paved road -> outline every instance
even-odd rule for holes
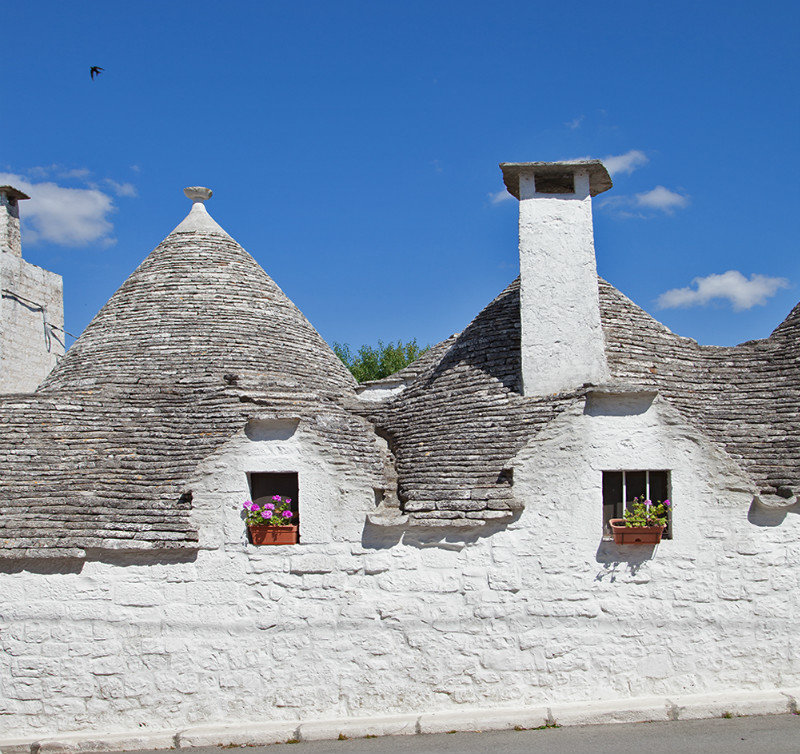
[[[800,715],[778,715],[667,722],[567,727],[541,730],[401,736],[341,741],[325,741],[246,748],[246,754],[432,754],[587,754],[751,754],[800,754]],[[199,748],[188,750],[192,754],[230,754],[230,749]]]

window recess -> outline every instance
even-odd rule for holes
[[[602,489],[603,493],[603,536],[611,538],[612,534],[609,524],[610,519],[623,517],[624,510],[629,507],[635,498],[649,499],[655,503],[670,499],[670,470],[622,470],[620,471],[603,471]],[[670,508],[667,528],[662,539],[672,539],[672,530],[671,509]]]
[[[290,508],[293,514],[290,524],[299,525],[299,491],[298,474],[294,472],[269,473],[265,472],[250,472],[248,476],[252,503],[256,503],[261,507],[266,503],[271,501],[275,495],[291,499]]]

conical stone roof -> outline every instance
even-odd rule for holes
[[[157,386],[188,387],[223,384],[223,379],[255,381],[262,385],[279,385],[322,393],[352,392],[356,381],[310,323],[252,257],[215,222],[197,201],[188,217],[143,261],[101,310],[45,382],[40,391],[138,389]]]

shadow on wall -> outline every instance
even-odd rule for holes
[[[41,558],[29,557],[0,559],[0,573],[11,574],[27,572],[45,575],[64,574],[80,574],[86,562],[84,558],[68,557],[47,557]]]
[[[61,574],[81,574],[86,562],[93,561],[118,566],[164,565],[181,563],[196,562],[198,551],[194,549],[151,551],[137,551],[133,550],[123,551],[92,549],[87,548],[85,557],[28,557],[0,559],[0,573],[20,573],[24,571],[46,575]]]
[[[299,424],[299,418],[260,418],[256,417],[249,420],[245,427],[245,435],[252,441],[282,441],[290,439],[295,433]]]
[[[747,517],[749,522],[754,525],[761,527],[776,527],[781,525],[785,520],[787,513],[800,514],[800,504],[797,497],[793,498],[793,502],[786,500],[772,504],[762,501],[759,497],[754,497],[750,505]]]
[[[658,545],[627,545],[621,546],[610,540],[601,540],[597,550],[595,560],[604,567],[595,576],[595,581],[602,581],[607,579],[614,583],[618,574],[623,571],[635,576],[644,563],[654,558]]]
[[[388,549],[400,543],[417,548],[435,548],[458,551],[481,540],[506,529],[508,525],[518,520],[522,513],[520,509],[501,522],[488,522],[484,525],[462,529],[454,527],[430,527],[401,525],[393,526],[379,526],[366,521],[362,533],[361,543],[363,547],[371,549]]]
[[[644,414],[649,410],[655,397],[655,393],[644,393],[640,394],[630,393],[622,394],[589,394],[584,409],[584,414],[591,416],[627,416]]]

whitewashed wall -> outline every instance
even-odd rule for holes
[[[752,492],[732,461],[682,424],[678,416],[658,400],[605,398],[562,415],[516,458],[515,487],[527,508],[509,527],[472,534],[365,528],[364,516],[375,504],[371,487],[331,466],[301,427],[268,426],[238,437],[205,465],[194,488],[203,548],[194,560],[172,562],[121,555],[100,561],[0,566],[0,738],[90,728],[102,731],[159,728],[210,721],[287,719],[449,709],[459,705],[499,706],[660,694],[800,685],[798,598],[800,591],[800,515],[764,513],[751,506]],[[601,471],[606,468],[672,468],[675,538],[654,550],[601,543]],[[246,546],[239,508],[247,496],[246,471],[300,471],[303,545],[280,548]]]

